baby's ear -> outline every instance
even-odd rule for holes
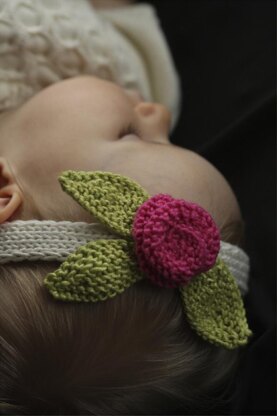
[[[12,220],[10,219],[15,213],[23,201],[23,197],[22,193],[13,176],[6,159],[0,156],[0,224],[6,221]]]

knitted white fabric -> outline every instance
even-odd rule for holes
[[[226,242],[221,241],[220,246],[220,250],[219,254],[222,260],[226,263],[229,268],[231,273],[235,276],[237,283],[243,295],[248,292],[248,284],[250,267],[250,263],[248,255],[239,247]]]
[[[54,260],[63,261],[80,246],[85,244],[90,241],[102,238],[108,239],[111,238],[118,238],[118,236],[110,232],[100,224],[90,224],[83,222],[78,222],[62,221],[58,222],[50,220],[46,221],[33,220],[27,221],[16,220],[18,221],[7,222],[0,225],[0,263],[4,263],[12,261],[16,262],[24,260],[42,260],[49,261]]]
[[[0,0],[0,112],[10,110],[22,104],[44,88],[57,82],[68,78],[86,74],[95,76],[115,83],[124,88],[137,89],[146,101],[155,101],[167,106],[172,114],[172,129],[176,123],[180,108],[180,81],[165,37],[162,31],[155,9],[147,4],[136,4],[116,9],[99,11],[94,8],[91,0]]]
[[[89,224],[84,222],[56,221],[49,220],[45,221],[34,220],[26,221],[17,220],[12,222],[6,222],[0,225],[0,264],[11,262],[17,262],[25,260],[33,261],[38,260],[52,261],[55,260],[62,262],[73,252],[80,246],[84,245],[90,241],[100,239],[112,239],[121,238],[116,234],[110,232],[107,228],[102,225],[97,223]],[[236,280],[242,294],[245,295],[248,291],[249,269],[249,257],[242,249],[237,246],[221,241],[219,255],[229,268]]]

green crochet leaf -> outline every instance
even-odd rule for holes
[[[79,204],[98,219],[103,224],[113,231],[124,237],[131,237],[131,232],[134,216],[140,205],[150,197],[146,191],[138,184],[127,177],[114,173],[98,171],[91,172],[75,171],[68,170],[63,172],[59,177],[59,181],[64,191],[74,198]]]
[[[121,293],[127,288],[137,281],[143,278],[137,267],[134,254],[134,243],[123,240],[95,240],[80,247],[66,259],[56,271],[48,274],[44,279],[44,285],[55,299],[66,301],[91,302],[104,301]]]
[[[248,338],[252,333],[248,326],[242,298],[235,279],[223,261],[218,258],[214,267],[207,272],[194,277],[187,286],[180,288],[181,296],[188,320],[192,326],[200,336],[212,343],[230,349],[232,349],[246,344]]]

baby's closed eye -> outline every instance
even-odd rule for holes
[[[133,124],[128,124],[126,127],[121,130],[118,136],[120,139],[128,135],[134,135],[138,137],[140,137],[142,136],[142,132]]]

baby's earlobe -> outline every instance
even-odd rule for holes
[[[11,172],[6,159],[0,156],[0,224],[10,220],[17,210],[22,203],[23,199],[22,193],[13,176]]]

